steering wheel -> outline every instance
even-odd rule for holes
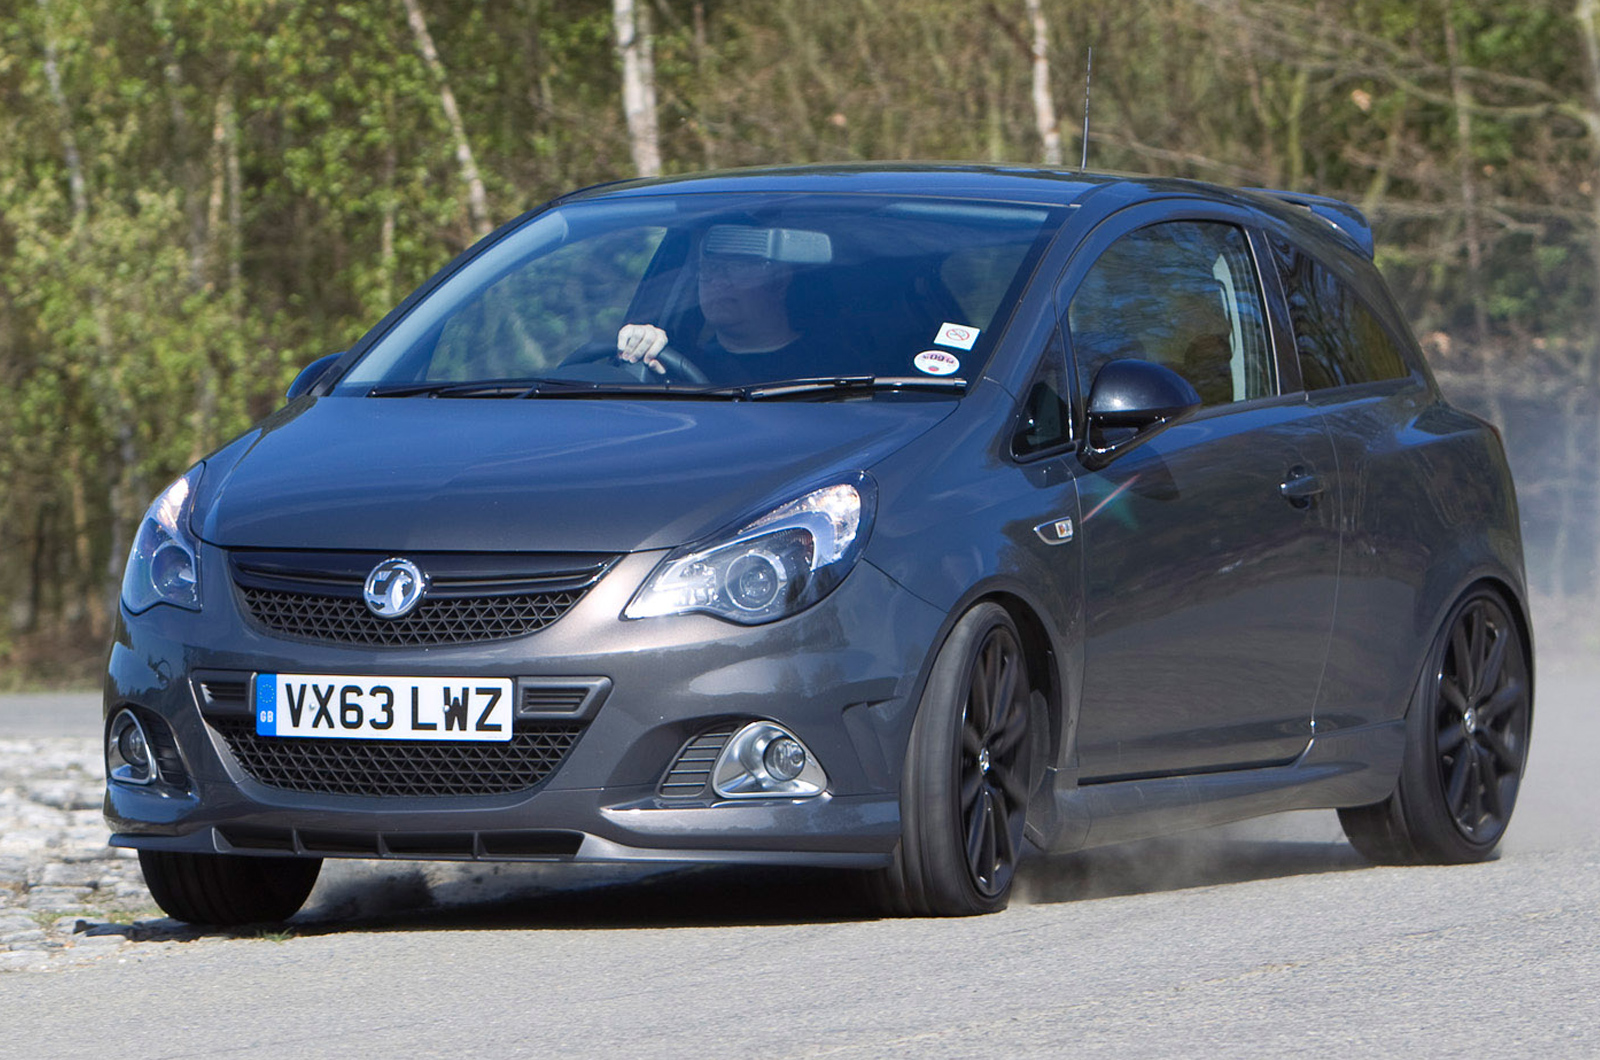
[[[612,366],[640,382],[652,382],[664,378],[651,370],[644,361],[630,362],[619,360],[615,343],[601,340],[584,344],[561,362],[563,366],[612,362]],[[697,385],[710,385],[710,379],[700,368],[682,354],[668,346],[656,353],[656,359],[666,370],[666,378],[676,377],[682,381]]]

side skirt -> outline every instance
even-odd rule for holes
[[[1030,839],[1046,851],[1056,853],[1152,837],[1293,810],[1361,806],[1381,801],[1394,790],[1404,749],[1406,723],[1402,719],[1315,737],[1296,761],[1288,765],[1080,786],[1056,792],[1052,817],[1037,832],[1030,826]]]

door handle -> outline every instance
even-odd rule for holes
[[[1280,493],[1293,506],[1300,509],[1309,508],[1318,496],[1325,492],[1326,487],[1322,477],[1309,471],[1301,465],[1290,470],[1287,477],[1280,485]]]

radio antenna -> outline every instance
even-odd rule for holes
[[[1085,171],[1087,167],[1090,127],[1090,91],[1092,76],[1092,45],[1088,50],[1085,83],[1085,102],[1080,171]]]

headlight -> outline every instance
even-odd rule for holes
[[[198,464],[164,490],[149,508],[139,528],[126,565],[121,594],[124,605],[131,613],[139,613],[158,603],[166,603],[196,611],[200,610],[197,543],[188,530],[188,522],[203,466]]]
[[[700,612],[748,625],[773,621],[798,612],[821,600],[843,580],[859,558],[868,537],[874,506],[872,480],[863,475],[852,481],[817,489],[777,508],[720,539],[677,549],[665,558],[624,611],[625,619]]]

